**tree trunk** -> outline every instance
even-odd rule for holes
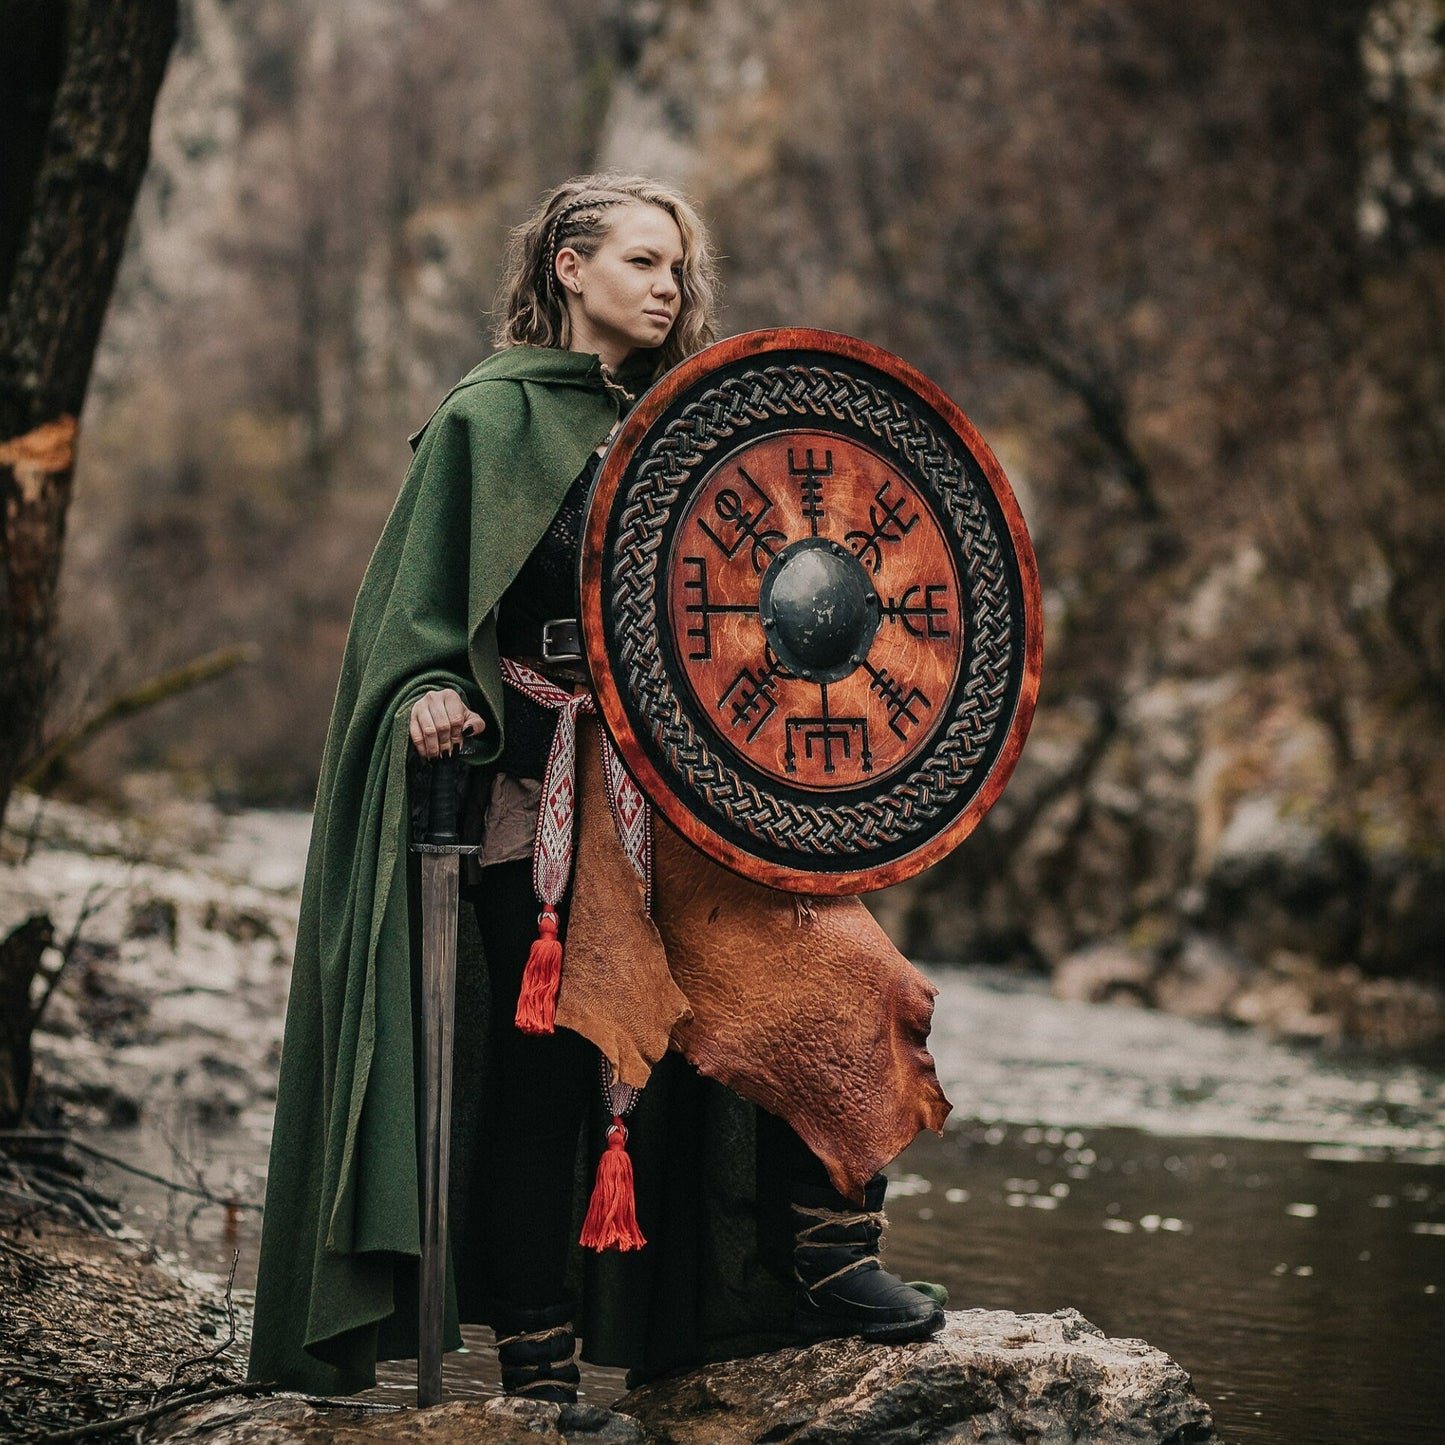
[[[176,29],[176,0],[0,0],[0,820],[16,780],[36,748],[52,671],[50,634],[74,464],[77,423],[136,193],[147,162],[152,111]],[[30,986],[50,927],[47,919],[31,919],[0,944],[0,1003],[6,1023],[0,1031],[0,1117],[10,1123],[24,1106],[30,1071]]]
[[[105,311],[147,156],[152,110],[176,30],[176,0],[0,0],[0,819],[17,777],[37,744],[53,662],[49,645],[53,608],[73,472],[77,424]]]
[[[45,950],[53,942],[54,930],[49,915],[34,914],[0,939],[0,1128],[14,1128],[22,1121],[28,1099],[32,1067],[31,1038],[36,1015],[29,994]]]

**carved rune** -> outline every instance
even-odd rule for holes
[[[713,656],[712,647],[712,619],[719,614],[756,614],[757,609],[754,604],[727,604],[710,601],[709,581],[704,557],[686,556],[682,558],[683,575],[682,590],[688,599],[683,609],[689,623],[684,631],[686,639],[695,646],[687,655],[689,661],[711,661]]]
[[[886,668],[878,668],[865,661],[864,666],[871,678],[870,689],[880,697],[889,716],[889,727],[899,739],[906,741],[908,734],[904,725],[917,726],[922,719],[913,709],[920,703],[925,710],[932,711],[932,702],[919,688],[912,687],[905,692],[902,684],[890,675]]]
[[[788,449],[788,468],[790,476],[799,479],[799,484],[803,518],[809,524],[811,536],[816,537],[825,514],[822,480],[833,475],[833,454],[831,449],[826,450],[822,464],[815,462],[813,448],[806,449],[802,466],[797,464],[793,448]]]
[[[909,518],[903,515],[907,502],[906,496],[891,497],[892,483],[891,477],[879,488],[869,509],[870,529],[849,531],[845,535],[855,555],[876,574],[883,567],[882,543],[895,544],[901,542],[919,521],[919,514],[915,511]]]
[[[781,664],[770,648],[766,650],[764,666],[756,671],[745,665],[719,697],[717,707],[722,709],[731,702],[730,726],[737,727],[750,724],[745,740],[752,742],[775,711],[778,703],[778,677],[785,674]]]
[[[761,504],[751,511],[738,491],[728,487],[717,494],[713,510],[719,520],[734,529],[731,544],[725,542],[706,522],[699,519],[698,526],[730,561],[745,544],[751,543],[751,561],[755,571],[761,575],[786,537],[782,530],[765,528],[763,524],[775,504],[740,465],[736,470],[752,494],[750,501]]]
[[[816,755],[821,755],[824,773],[831,775],[837,771],[837,757],[846,762],[852,758],[855,738],[860,750],[859,766],[864,773],[872,770],[872,757],[868,736],[868,725],[866,717],[837,717],[830,714],[827,685],[820,685],[821,705],[819,716],[789,716],[786,721],[785,765],[789,773],[797,771],[796,733],[802,736],[805,761],[812,762]]]
[[[881,604],[882,617],[890,622],[899,623],[913,636],[933,640],[945,639],[950,636],[946,598],[948,587],[947,583],[913,584],[904,591],[901,598],[890,597]],[[945,602],[937,602],[935,594],[944,594]],[[921,591],[923,595],[922,602],[916,600]]]

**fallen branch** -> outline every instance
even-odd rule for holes
[[[12,1177],[22,1183],[31,1184],[37,1181],[82,1194],[91,1204],[114,1213],[119,1213],[121,1206],[117,1199],[91,1186],[84,1176],[83,1168],[58,1154],[27,1154],[21,1162],[0,1147],[0,1153]]]
[[[260,653],[256,644],[243,644],[213,651],[145,681],[111,698],[78,725],[60,735],[44,748],[20,777],[17,785],[42,793],[67,756],[107,727],[255,660]]]
[[[174,1411],[234,1394],[244,1395],[265,1393],[274,1389],[274,1384],[246,1382],[219,1386],[174,1397],[157,1405],[128,1415],[74,1427],[47,1435],[43,1438],[47,1445],[60,1445],[65,1442],[114,1433],[152,1420]]]
[[[0,1195],[65,1211],[73,1218],[102,1234],[115,1236],[116,1224],[105,1220],[93,1204],[78,1191],[68,1186],[57,1185],[31,1175],[23,1175],[24,1191],[0,1186]]]
[[[242,1200],[234,1196],[219,1195],[199,1185],[189,1185],[154,1173],[92,1146],[63,1132],[52,1131],[0,1130],[0,1143],[11,1141],[22,1143],[52,1143],[68,1145],[100,1161],[176,1192],[193,1196],[228,1208],[261,1212],[263,1206]]]

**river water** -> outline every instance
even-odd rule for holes
[[[1445,1060],[1383,1060],[1286,1047],[1250,1033],[1144,1011],[1056,1002],[1040,982],[989,970],[927,969],[940,989],[932,1048],[955,1113],[943,1138],[924,1135],[891,1168],[887,1260],[902,1274],[946,1283],[954,1306],[1046,1311],[1072,1305],[1109,1334],[1145,1338],[1180,1361],[1214,1410],[1222,1439],[1247,1445],[1438,1445],[1445,1433],[1435,1399],[1445,1348]],[[174,1121],[91,1138],[100,1146],[168,1174],[184,1159],[208,1181],[262,1196],[268,1118],[257,1112],[232,1129],[203,1131]],[[229,1221],[214,1207],[192,1219],[158,1190],[115,1172],[110,1182],[127,1196],[134,1225],[190,1266],[221,1275],[239,1248],[238,1287],[254,1280],[256,1215]],[[470,1352],[448,1358],[447,1390],[456,1395],[494,1392],[497,1378],[486,1331],[469,1332]],[[585,1371],[587,1397],[606,1402],[622,1392],[619,1372]],[[409,1399],[411,1367],[384,1366],[378,1394]]]

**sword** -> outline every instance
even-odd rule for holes
[[[422,1251],[420,1263],[416,1405],[419,1409],[441,1402],[443,1361],[442,1346],[446,1291],[447,1219],[459,869],[460,855],[477,852],[477,847],[460,845],[458,821],[464,779],[461,760],[463,749],[423,765],[418,775],[426,784],[425,819],[420,827],[414,817],[412,850],[420,855],[422,928],[421,986],[424,1155],[422,1187]]]

